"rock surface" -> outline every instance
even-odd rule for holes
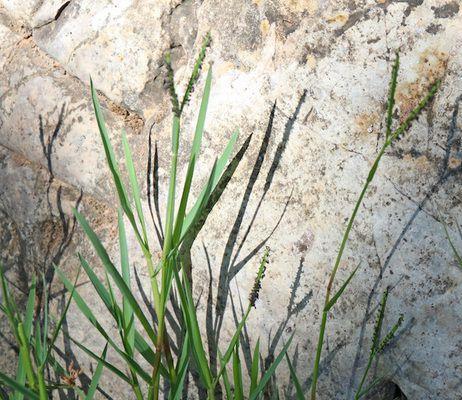
[[[117,260],[114,193],[91,107],[88,85],[90,74],[100,94],[113,141],[120,154],[120,131],[127,129],[141,183],[146,169],[148,134],[158,143],[161,200],[166,197],[171,113],[165,78],[164,52],[171,50],[180,92],[184,89],[195,54],[206,31],[214,38],[206,60],[213,61],[214,77],[199,170],[193,186],[197,196],[214,160],[236,127],[241,131],[240,146],[253,133],[248,151],[221,200],[211,214],[192,252],[194,289],[197,296],[211,289],[217,320],[223,319],[219,340],[227,340],[234,327],[232,308],[239,295],[246,300],[264,244],[272,248],[271,261],[257,308],[250,318],[251,345],[260,335],[268,359],[296,329],[291,355],[307,390],[310,383],[308,375],[312,364],[326,281],[347,220],[382,141],[388,81],[395,50],[401,52],[401,70],[397,94],[397,121],[410,111],[436,79],[442,79],[441,90],[407,135],[387,153],[361,209],[338,276],[339,283],[360,263],[356,277],[330,316],[319,393],[319,399],[351,399],[368,355],[374,315],[384,288],[391,288],[385,328],[390,328],[402,312],[406,319],[397,338],[380,358],[376,373],[399,387],[408,400],[462,399],[460,376],[462,369],[462,273],[456,267],[439,219],[447,219],[451,233],[456,233],[454,221],[461,215],[462,169],[460,104],[462,100],[462,12],[459,0],[414,0],[286,1],[281,0],[183,1],[18,1],[0,0],[0,225],[1,259],[22,295],[32,270],[47,271],[55,260],[72,276],[77,270],[76,250],[80,251],[103,273],[80,229],[73,227],[71,208],[78,205],[103,238],[111,255]],[[69,329],[100,352],[93,335],[74,308],[69,316]],[[187,148],[200,100],[202,78],[187,110],[184,141]],[[105,388],[114,399],[131,397],[108,374]],[[290,398],[287,369],[282,366],[277,377],[280,389]],[[144,285],[147,276],[136,254],[132,255]],[[91,287],[82,285],[82,295],[92,300]],[[206,303],[200,302],[202,319],[207,317]],[[1,344],[2,355],[13,354],[7,345]],[[235,302],[225,301],[222,294],[230,292]],[[186,151],[183,147],[181,171],[185,170]],[[2,368],[10,357],[0,357]],[[79,360],[90,372],[89,361]],[[53,289],[62,290],[56,278]]]

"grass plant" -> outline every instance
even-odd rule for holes
[[[2,300],[0,310],[7,316],[12,334],[19,350],[19,356],[16,375],[12,377],[0,371],[0,382],[10,389],[8,400],[47,400],[52,397],[52,392],[58,389],[68,389],[78,394],[82,399],[91,400],[95,393],[102,371],[103,364],[99,362],[88,390],[86,394],[75,384],[79,371],[72,368],[65,369],[60,363],[54,352],[55,344],[60,332],[72,298],[72,292],[69,297],[58,321],[52,321],[48,308],[48,302],[49,296],[48,287],[43,276],[43,286],[45,300],[41,317],[37,318],[36,301],[36,279],[33,279],[29,289],[25,312],[21,313],[13,297],[2,266],[0,264],[0,280]],[[49,370],[54,372],[55,380],[51,380]],[[105,359],[106,348],[100,358]],[[55,328],[51,329],[51,323],[55,323]]]
[[[335,283],[335,279],[340,266],[347,243],[360,207],[371,183],[375,176],[381,160],[386,151],[390,147],[408,131],[412,123],[435,95],[440,85],[440,80],[432,85],[428,92],[412,111],[406,116],[396,129],[393,130],[393,115],[394,109],[399,67],[399,55],[397,54],[392,68],[387,105],[386,120],[386,130],[383,143],[374,161],[348,221],[333,267],[331,271],[325,293],[324,306],[321,319],[317,347],[312,374],[311,395],[311,400],[315,400],[317,396],[317,386],[319,375],[319,369],[327,323],[328,316],[329,312],[337,302],[352,279],[358,269],[357,267],[352,271],[348,278],[340,287],[336,293],[332,295],[332,291]]]
[[[180,254],[181,245],[202,214],[224,171],[237,139],[237,132],[233,133],[221,156],[215,160],[206,183],[195,202],[190,206],[191,185],[200,151],[212,81],[212,65],[208,69],[183,187],[179,188],[177,175],[182,115],[198,80],[210,39],[207,34],[201,49],[182,99],[178,98],[170,56],[166,55],[167,78],[173,113],[170,170],[163,245],[159,264],[155,265],[153,261],[153,251],[148,239],[147,226],[142,206],[141,195],[131,152],[126,135],[122,132],[122,139],[129,185],[125,186],[106,127],[96,91],[91,81],[91,89],[93,105],[108,165],[113,178],[120,204],[118,215],[119,239],[121,265],[119,269],[114,265],[100,240],[84,216],[74,209],[75,216],[92,244],[105,270],[106,282],[101,281],[83,256],[79,254],[81,265],[115,322],[119,333],[120,345],[107,333],[91,309],[59,268],[58,273],[68,290],[72,292],[75,301],[80,310],[104,338],[108,344],[125,362],[129,373],[124,372],[95,354],[83,344],[73,339],[75,344],[131,386],[136,399],[157,400],[161,394],[161,381],[168,384],[169,392],[163,394],[170,399],[177,399],[182,396],[186,373],[191,366],[195,368],[209,399],[214,399],[217,388],[222,382],[228,388],[227,367],[233,363],[233,399],[242,388],[242,377],[240,368],[238,343],[241,332],[257,299],[267,262],[269,249],[264,252],[250,298],[248,308],[221,358],[221,366],[214,376],[206,354],[202,331],[199,326],[191,285]],[[143,254],[151,285],[152,303],[156,319],[155,324],[151,323],[145,313],[143,307],[133,295],[126,232],[124,222],[127,219]],[[290,344],[289,340],[271,366],[259,375],[256,361],[250,398],[258,399],[271,376],[282,359]],[[174,343],[166,318],[171,298],[178,300],[181,310],[181,324],[184,328],[184,341]],[[114,285],[123,296],[123,304],[119,304],[114,293]],[[150,369],[145,369],[137,360],[138,356],[143,357]],[[172,344],[181,351],[177,355],[172,352]]]
[[[282,360],[286,359],[297,400],[305,399],[305,394],[287,352],[292,340],[293,334],[267,368],[261,368],[260,340],[256,341],[251,357],[248,388],[241,362],[240,337],[258,298],[268,262],[269,249],[265,249],[258,268],[254,285],[249,296],[247,308],[225,348],[218,350],[219,366],[214,369],[205,350],[204,336],[199,323],[190,276],[182,256],[182,246],[190,234],[196,235],[211,198],[214,205],[224,189],[217,190],[238,138],[237,131],[231,134],[221,156],[215,159],[206,183],[195,200],[191,200],[191,188],[201,147],[212,82],[212,64],[208,68],[183,185],[179,184],[178,163],[182,134],[183,113],[198,82],[210,41],[208,34],[204,40],[182,98],[178,97],[170,56],[166,54],[167,81],[172,107],[171,156],[165,221],[162,234],[160,259],[156,262],[143,207],[141,192],[127,135],[122,131],[122,143],[126,173],[122,173],[107,131],[104,117],[94,85],[90,82],[93,107],[107,162],[118,196],[118,241],[120,253],[120,265],[115,265],[99,238],[83,214],[74,209],[74,214],[104,268],[105,278],[100,279],[82,254],[78,254],[82,269],[115,323],[118,337],[107,331],[91,306],[79,293],[76,287],[77,279],[72,283],[57,265],[55,270],[71,295],[51,335],[49,313],[46,305],[41,319],[34,320],[35,281],[31,285],[25,313],[21,314],[11,295],[2,268],[0,268],[2,299],[1,309],[8,319],[20,353],[17,373],[14,378],[0,372],[0,381],[10,389],[10,400],[31,399],[45,400],[51,396],[53,390],[65,387],[85,399],[91,399],[96,392],[103,367],[128,385],[137,400],[158,400],[161,396],[173,400],[183,398],[188,374],[192,371],[197,375],[208,399],[213,400],[218,392],[227,400],[262,399],[268,384]],[[383,142],[368,174],[347,224],[327,283],[312,374],[310,398],[316,400],[323,347],[329,313],[344,293],[359,268],[355,268],[334,293],[336,278],[357,214],[386,151],[407,132],[411,124],[434,96],[439,86],[437,81],[427,94],[401,123],[393,130],[393,120],[399,65],[398,54],[392,68],[386,114],[386,127]],[[79,371],[65,371],[54,355],[54,347],[71,299],[107,344],[100,356],[73,337],[68,337],[76,346],[98,363],[87,393],[74,384]],[[145,306],[135,295],[125,222],[134,234],[148,274],[154,319],[148,318]],[[402,316],[381,341],[380,337],[388,294],[387,290],[382,298],[376,321],[369,358],[355,396],[355,400],[364,396],[377,382],[366,383],[373,362],[393,337],[402,322]],[[174,305],[179,311],[174,315],[183,331],[181,336],[173,336],[170,319]],[[107,351],[115,352],[126,366],[124,370],[106,358]],[[64,383],[46,380],[48,367],[63,378]],[[450,241],[459,262],[461,258]]]

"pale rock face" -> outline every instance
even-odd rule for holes
[[[1,4],[9,14],[17,20],[17,22],[33,28],[37,28],[45,25],[53,21],[58,18],[63,10],[70,2],[65,0],[4,0]]]
[[[111,135],[120,157],[120,131],[127,129],[141,183],[145,179],[148,133],[158,144],[161,211],[167,190],[171,108],[164,84],[164,52],[171,48],[180,94],[185,86],[194,57],[206,31],[214,38],[206,59],[213,62],[214,76],[201,157],[192,193],[197,196],[212,164],[235,128],[241,132],[239,146],[253,133],[249,148],[221,200],[211,213],[192,251],[195,295],[212,291],[214,320],[224,319],[220,333],[209,336],[224,343],[234,329],[232,306],[239,312],[238,296],[245,304],[264,244],[273,249],[259,304],[249,320],[250,345],[260,336],[265,355],[271,355],[296,330],[290,354],[307,389],[327,279],[345,225],[383,137],[384,115],[391,64],[397,49],[401,55],[396,121],[410,111],[436,79],[443,80],[440,91],[407,135],[387,152],[361,209],[338,276],[338,286],[359,263],[359,271],[329,318],[319,394],[320,399],[351,399],[368,355],[374,315],[384,288],[391,287],[385,325],[388,330],[402,313],[406,319],[397,338],[380,358],[376,373],[395,383],[410,400],[453,399],[461,398],[462,342],[462,274],[456,267],[439,219],[444,217],[455,237],[454,220],[461,216],[461,118],[458,113],[462,99],[462,9],[458,0],[384,1],[281,1],[277,0],[187,1],[71,1],[19,2],[0,0],[0,146],[0,201],[2,257],[12,279],[27,280],[18,264],[45,267],[51,263],[46,240],[54,244],[51,252],[72,277],[77,268],[75,250],[81,251],[101,274],[94,253],[78,228],[61,249],[67,235],[62,227],[63,216],[72,222],[70,209],[77,204],[93,225],[117,263],[114,192],[91,108],[88,85],[90,74],[99,91]],[[200,101],[201,79],[186,113],[180,172],[184,174],[187,150]],[[74,308],[69,323],[78,338],[92,344],[95,337]],[[133,260],[145,286],[148,281],[133,236],[129,237]],[[107,391],[118,400],[123,386],[107,375]],[[288,370],[282,365],[278,377],[279,386],[288,393]],[[95,302],[91,288],[84,284],[81,295]],[[110,323],[100,303],[95,303],[105,323]],[[201,317],[205,325],[207,306],[200,302]],[[20,243],[28,243],[30,254],[21,250]],[[229,292],[235,302],[223,298]]]
[[[91,75],[98,88],[111,98],[122,103],[129,108],[141,112],[148,104],[141,99],[145,94],[145,87],[158,77],[163,54],[173,43],[169,43],[170,39],[164,32],[162,25],[164,15],[170,11],[170,2],[146,1],[141,3],[130,0],[119,1],[115,3],[111,1],[100,1],[96,3],[91,0],[78,2],[72,2],[57,21],[41,29],[34,31],[34,37],[39,47],[61,63],[70,72],[85,82]]]

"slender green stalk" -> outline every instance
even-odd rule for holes
[[[327,307],[329,305],[332,287],[340,264],[347,241],[359,208],[365,195],[370,183],[371,182],[378,164],[386,148],[383,146],[373,165],[371,172],[374,171],[374,174],[369,174],[365,184],[356,203],[352,214],[350,218],[345,232],[340,247],[333,269],[331,273],[326,291],[324,306],[319,333],[318,342],[313,370],[313,379],[311,389],[311,399],[316,400],[316,393],[317,381],[319,373],[319,368],[327,320],[328,311]]]
[[[369,357],[367,365],[364,372],[361,380],[354,398],[355,400],[359,400],[361,396],[362,393],[362,389],[368,375],[370,369],[372,365],[372,363],[375,358],[375,353]]]
[[[167,209],[164,245],[162,253],[161,280],[161,285],[162,291],[157,314],[158,320],[158,334],[156,346],[157,352],[152,374],[153,378],[153,399],[157,400],[159,393],[160,375],[158,372],[160,365],[162,353],[165,349],[164,343],[168,340],[165,330],[165,313],[167,297],[167,287],[172,283],[168,281],[170,274],[168,270],[169,263],[168,259],[173,246],[173,240],[172,242],[174,223],[175,201],[179,144],[180,126],[180,114],[177,96],[174,88],[173,75],[170,64],[170,58],[166,56],[167,65],[170,66],[169,71],[169,85],[172,98],[174,113],[172,128],[172,149],[169,187],[167,203]],[[174,378],[174,369],[170,368],[171,377]]]
[[[27,378],[29,383],[29,386],[33,388],[37,388],[37,383],[30,354],[30,350],[29,341],[25,335],[23,324],[19,322],[17,327],[18,331],[20,347],[20,354],[23,365],[25,369]]]
[[[48,396],[45,381],[43,368],[39,368],[37,372],[38,387],[40,400],[48,400]]]

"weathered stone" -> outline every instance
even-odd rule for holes
[[[47,24],[53,21],[59,17],[61,13],[70,2],[65,0],[4,0],[1,4],[11,17],[15,19],[29,28],[36,28]]]
[[[244,304],[252,285],[262,245],[271,245],[272,254],[259,302],[248,323],[251,345],[259,335],[267,362],[295,328],[296,334],[290,353],[307,389],[327,278],[346,223],[383,138],[384,117],[391,63],[397,49],[402,53],[395,120],[400,120],[415,106],[436,79],[443,80],[440,91],[408,133],[388,151],[360,211],[336,283],[337,288],[357,264],[361,265],[352,283],[330,315],[319,392],[319,399],[352,399],[368,356],[374,317],[383,289],[391,287],[383,333],[404,313],[405,321],[396,338],[381,356],[375,373],[396,384],[408,400],[453,399],[462,397],[460,381],[462,335],[460,306],[462,276],[456,266],[439,220],[456,218],[460,213],[462,163],[459,108],[462,101],[462,16],[457,2],[435,1],[229,1],[226,5],[216,2],[71,1],[57,16],[51,12],[25,17],[10,11],[14,18],[29,18],[37,28],[29,40],[0,26],[0,34],[6,44],[1,51],[0,143],[29,160],[51,170],[40,141],[40,114],[43,120],[46,143],[57,124],[62,104],[66,103],[63,123],[49,154],[54,178],[112,204],[112,189],[90,104],[87,84],[90,73],[97,88],[107,96],[103,102],[115,147],[119,149],[121,127],[128,124],[141,183],[147,154],[146,144],[149,131],[158,143],[161,204],[163,210],[168,175],[170,107],[164,86],[163,53],[172,49],[180,94],[187,81],[189,67],[204,34],[210,30],[213,40],[206,61],[213,61],[214,77],[200,163],[193,185],[193,196],[198,194],[211,165],[236,127],[241,131],[240,146],[252,132],[250,146],[230,185],[208,219],[192,251],[194,292],[200,299],[202,328],[212,308],[221,333],[208,332],[208,338],[224,343],[234,332],[233,305],[239,314],[239,296]],[[18,177],[13,166],[0,174],[3,186],[10,187],[0,197],[15,225],[26,226],[43,217],[28,214],[27,196],[14,197],[14,182],[27,182],[25,193],[33,194],[34,175]],[[114,210],[89,196],[81,201],[82,211],[90,218],[117,262]],[[201,79],[186,111],[180,169],[183,174],[203,83]],[[70,324],[79,338],[91,341],[94,333],[78,328],[82,320],[73,309]],[[279,385],[289,396],[288,369],[282,363],[278,373]],[[90,258],[93,253],[80,232],[72,241]],[[133,255],[144,284],[148,281],[138,255]],[[18,251],[13,245],[4,262],[16,262]],[[13,243],[15,233],[10,228],[2,243]],[[30,234],[35,246],[42,247],[38,234]],[[212,306],[203,300],[211,287]],[[70,274],[77,264],[74,257],[67,270]],[[11,224],[5,221],[0,227],[4,233]],[[91,299],[91,287],[81,289]],[[130,232],[130,249],[137,248]],[[9,11],[13,2],[1,2]],[[448,229],[456,237],[454,223]]]
[[[111,184],[108,180],[108,171],[105,167],[104,155],[100,150],[100,139],[92,108],[88,87],[69,75],[52,60],[41,52],[30,38],[20,40],[5,28],[5,40],[18,45],[13,49],[6,47],[4,52],[5,56],[1,75],[2,81],[2,100],[0,106],[0,144],[24,155],[27,159],[39,163],[49,169],[52,174],[84,191],[101,198],[112,192]],[[111,102],[107,103],[102,98],[103,105],[111,109],[107,114],[107,121],[116,148],[120,148],[120,135],[123,125],[130,134],[139,132],[143,123],[140,117],[123,110]]]
[[[163,22],[173,6],[169,1],[150,1],[141,3],[129,0],[119,1],[116,6],[110,1],[101,1],[95,4],[93,0],[72,2],[66,9],[58,20],[34,31],[34,38],[38,45],[58,61],[70,72],[84,81],[88,81],[91,75],[98,88],[111,98],[124,104],[129,108],[137,111],[144,110],[149,105],[140,99],[147,83],[157,79],[164,52],[170,47],[169,38],[162,27]]]

